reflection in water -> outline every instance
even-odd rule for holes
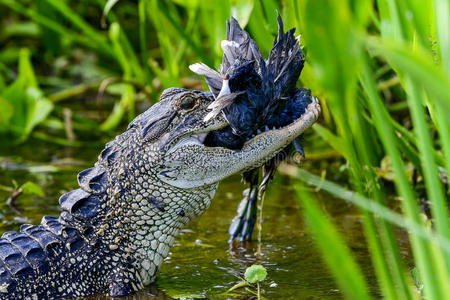
[[[134,296],[126,299],[167,299],[189,297],[216,299],[237,298],[219,295],[240,281],[246,268],[254,263],[262,264],[267,268],[268,276],[262,287],[265,296],[269,299],[341,299],[342,296],[323,264],[303,223],[300,210],[292,189],[292,183],[289,178],[278,175],[267,191],[264,207],[262,237],[262,256],[256,256],[257,242],[236,243],[231,246],[228,242],[228,226],[236,211],[236,207],[240,201],[243,187],[240,182],[240,176],[235,176],[222,182],[209,210],[201,217],[193,221],[177,238],[169,256],[163,265],[155,284]],[[23,210],[22,215],[16,215],[3,203],[9,196],[8,192],[0,189],[0,211],[2,222],[1,231],[18,230],[20,224],[26,220],[38,223],[44,214],[57,215],[59,210],[57,206],[59,195],[76,187],[76,174],[81,170],[91,165],[100,150],[76,151],[76,160],[64,160],[66,164],[58,165],[37,162],[60,162],[67,153],[61,153],[47,144],[44,151],[40,145],[19,155],[23,161],[16,157],[6,160],[1,158],[5,153],[0,154],[0,186],[11,186],[11,181],[15,180],[20,184],[28,180],[35,182],[46,191],[46,196],[42,198],[22,196],[17,203]],[[319,192],[316,196],[323,209],[329,213],[343,235],[370,282],[375,286],[375,280],[361,226],[361,217],[356,209],[340,201]],[[237,290],[240,299],[250,299],[249,293]],[[88,299],[106,299],[105,295]],[[90,162],[80,165],[80,160],[87,160]],[[27,168],[35,165],[42,166],[38,168]],[[374,295],[380,294],[374,289]]]

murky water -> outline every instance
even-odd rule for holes
[[[251,242],[231,247],[228,243],[227,229],[230,221],[235,214],[244,187],[240,184],[240,177],[236,176],[222,182],[209,210],[183,230],[162,267],[155,284],[129,299],[166,299],[192,297],[214,299],[253,299],[252,294],[241,288],[228,295],[220,295],[239,281],[246,268],[255,262],[267,267],[268,276],[262,287],[264,297],[268,299],[341,299],[342,295],[324,266],[303,222],[300,209],[293,191],[293,183],[290,178],[278,175],[267,191],[264,207],[264,220],[262,232],[262,248],[263,256],[256,256],[257,242]],[[44,214],[58,215],[58,199],[61,194],[76,187],[76,175],[79,171],[92,165],[102,147],[83,149],[69,149],[37,142],[32,142],[19,147],[0,150],[0,210],[1,224],[0,231],[17,230],[22,223],[39,223]],[[339,200],[334,199],[320,192],[316,193],[321,205],[333,218],[355,255],[369,281],[374,283],[374,276],[361,227],[361,217],[356,209]],[[21,213],[11,210],[5,203],[10,194],[6,187],[13,185],[12,179],[20,185],[29,179],[45,189],[46,194],[43,198],[25,195],[18,198],[17,205]],[[374,295],[378,295],[378,291],[374,290]]]

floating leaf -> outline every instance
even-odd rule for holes
[[[254,283],[262,281],[266,278],[267,274],[266,268],[261,265],[260,265],[255,264],[247,268],[244,275],[246,280],[251,283]]]

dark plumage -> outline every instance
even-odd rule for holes
[[[278,14],[278,35],[275,40],[267,60],[264,60],[255,42],[250,37],[248,33],[242,30],[237,21],[233,17],[227,24],[227,39],[221,43],[224,53],[222,63],[218,73],[202,63],[193,64],[190,69],[200,75],[204,75],[207,83],[216,100],[210,106],[211,110],[210,117],[220,113],[224,114],[229,124],[226,128],[209,133],[205,141],[205,146],[219,146],[234,149],[240,149],[249,140],[257,134],[275,128],[279,128],[290,124],[301,116],[312,99],[310,89],[297,89],[295,86],[304,65],[305,58],[300,48],[299,40],[295,38],[295,28],[284,33],[282,19]],[[240,207],[246,207],[233,221],[230,227],[231,238],[250,239],[255,219],[256,209],[255,210],[258,182],[258,169],[243,173],[244,179],[250,186],[250,191],[244,199],[245,203]],[[259,189],[264,190],[271,180],[280,162],[288,156],[286,154],[292,146],[304,157],[300,136],[285,150],[263,166],[263,179]]]
[[[223,112],[231,126],[209,134],[205,143],[211,146],[220,146],[235,149],[241,148],[244,143],[259,132],[288,125],[303,114],[306,107],[312,100],[309,90],[305,89],[298,90],[295,86],[304,64],[304,57],[298,41],[294,35],[296,29],[291,29],[287,33],[283,33],[283,24],[279,15],[278,17],[279,31],[268,59],[264,60],[256,44],[246,32],[242,30],[236,20],[232,18],[227,24],[227,40],[222,42],[224,54],[219,73],[202,64],[191,65],[191,69],[197,73],[205,76],[206,81],[217,100],[213,103],[211,115]],[[228,87],[221,86],[228,79],[229,92],[224,95],[219,94]],[[296,144],[301,142],[297,139]]]

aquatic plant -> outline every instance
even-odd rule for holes
[[[26,139],[36,125],[43,121],[50,113],[53,108],[53,104],[44,96],[42,91],[39,87],[30,60],[30,53],[28,49],[24,48],[19,51],[18,74],[16,80],[4,88],[0,93],[0,134],[9,134],[13,136],[12,141],[20,142]]]
[[[265,268],[261,265],[254,264],[246,269],[244,276],[245,276],[245,280],[250,283],[256,283],[257,285],[257,294],[258,300],[261,299],[260,282],[264,280],[267,276],[267,272]]]
[[[258,264],[254,264],[245,269],[244,278],[241,278],[241,281],[234,285],[225,292],[220,295],[233,296],[232,292],[238,289],[245,287],[245,290],[250,293],[256,295],[258,300],[262,299],[261,298],[261,292],[260,283],[266,279],[267,275],[267,271],[265,267]],[[252,289],[252,285],[256,283],[256,292]]]
[[[308,85],[315,91],[322,91],[330,113],[325,113],[323,125],[315,125],[316,132],[344,157],[349,165],[350,184],[345,188],[301,170],[293,170],[295,177],[325,190],[360,207],[364,217],[364,229],[381,293],[385,299],[413,299],[415,294],[410,273],[402,259],[392,224],[405,228],[408,232],[419,281],[423,286],[422,295],[428,299],[446,299],[450,297],[450,250],[449,246],[450,234],[448,202],[449,197],[447,176],[450,172],[450,123],[447,117],[450,112],[450,57],[448,32],[449,8],[448,1],[426,1],[378,0],[376,6],[369,1],[341,1],[337,3],[330,1],[290,1],[292,9],[287,12],[299,26],[305,42],[310,73]],[[349,298],[370,299],[365,279],[350,251],[332,224],[302,188],[298,193],[306,218],[324,258],[342,289]],[[387,182],[377,176],[377,170],[385,160],[386,156],[395,188],[387,187]],[[403,211],[401,215],[388,208],[394,193],[399,200]],[[413,165],[416,174],[408,177],[406,164]],[[424,210],[419,205],[419,198],[426,198]],[[426,217],[432,221],[433,227],[428,227]],[[398,117],[399,109],[403,117]]]

